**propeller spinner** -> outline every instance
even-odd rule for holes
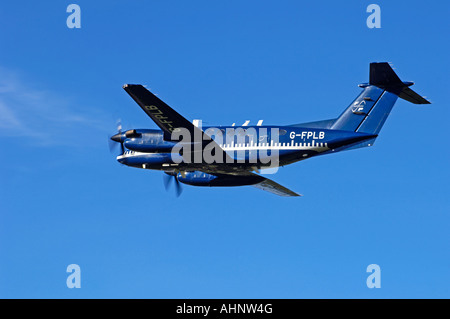
[[[117,121],[117,129],[118,133],[114,135],[108,140],[109,144],[109,148],[111,153],[114,152],[118,144],[115,144],[118,143],[120,143],[121,154],[120,155],[124,154],[125,151],[124,146],[122,140],[122,126],[120,121],[121,120]],[[112,142],[117,142],[115,143]]]

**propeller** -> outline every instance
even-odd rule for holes
[[[114,153],[118,145],[117,143],[119,143],[121,152],[120,156],[121,155],[125,153],[125,151],[123,143],[120,139],[120,135],[122,134],[122,127],[121,120],[119,119],[116,124],[117,130],[118,133],[108,138],[110,152],[113,153]]]
[[[163,175],[163,180],[165,188],[168,191],[171,184],[172,184],[172,180],[175,180],[175,188],[176,196],[178,197],[181,195],[182,191],[182,187],[177,177],[178,173],[176,172],[165,172],[165,175]]]

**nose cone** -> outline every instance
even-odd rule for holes
[[[111,137],[111,141],[112,140],[116,142],[121,142],[121,134],[119,133]]]

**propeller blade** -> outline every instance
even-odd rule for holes
[[[169,188],[172,181],[172,176],[165,174],[163,176],[163,180],[166,191],[168,191]]]
[[[174,177],[176,182],[175,184],[176,188],[175,186],[176,190],[176,196],[179,197],[181,195],[182,191],[182,187],[177,177],[175,175]]]
[[[175,192],[177,197],[179,197],[181,195],[182,191],[182,186],[178,179],[177,178],[177,172],[165,172],[165,174],[163,176],[163,180],[166,191],[168,191],[173,179],[175,182]]]
[[[122,133],[122,126],[121,121],[119,118],[116,122],[116,124],[117,134],[114,135],[110,137],[108,137],[109,147],[111,153],[115,153],[118,145],[117,143],[121,144],[120,145],[121,154],[118,155],[122,155],[125,153],[125,149],[122,141],[121,140],[120,134]]]
[[[107,137],[109,149],[110,153],[114,153],[117,148],[117,143],[111,140],[110,137]]]

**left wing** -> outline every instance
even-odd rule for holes
[[[192,142],[201,142],[204,148],[207,144],[211,146],[217,151],[221,152],[220,156],[221,156],[223,162],[231,162],[233,161],[225,151],[208,135],[169,106],[141,85],[129,84],[125,84],[123,88],[135,101],[143,110],[163,131],[165,140],[172,140],[171,136],[175,129],[182,128],[189,130]],[[197,136],[201,138],[201,141],[193,140]]]
[[[141,85],[125,84],[123,88],[135,101],[143,110],[164,132],[166,137],[169,137],[176,128],[183,128],[188,129],[193,137],[194,131],[201,129],[199,129],[186,119]]]

